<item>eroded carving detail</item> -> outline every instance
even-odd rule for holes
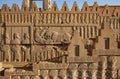
[[[65,1],[63,7],[60,11],[57,7],[57,4],[54,4],[54,7],[50,8],[50,0],[43,0],[43,9],[38,8],[35,2],[33,4],[31,0],[24,0],[21,10],[16,3],[13,6],[11,10],[5,3],[0,10],[0,67],[0,79],[58,79],[56,78],[63,79],[89,79],[87,78],[94,79],[119,79],[120,74],[120,66],[118,61],[120,60],[119,55],[120,57],[120,25],[119,6],[100,6],[96,3],[92,6],[88,6],[87,2],[85,2],[81,11],[79,9],[76,2],[73,5],[72,10],[69,10]]]

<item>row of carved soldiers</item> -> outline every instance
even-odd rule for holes
[[[24,62],[37,61],[35,62],[50,60],[55,58],[60,57],[66,54],[67,53],[61,50],[57,47],[53,46],[55,47],[50,46],[44,47],[40,47],[40,49],[38,50],[34,49],[31,53],[31,48],[30,46],[18,45],[1,45],[0,48],[0,61],[3,62],[22,62],[26,61]],[[33,56],[33,60],[32,58]]]
[[[34,50],[34,55],[33,60],[38,62],[41,61],[47,61],[45,60],[52,61],[54,59],[62,57],[63,55],[67,55],[67,52],[63,50],[62,50],[56,46],[43,46],[38,49],[34,49],[35,51]]]
[[[11,45],[1,45],[0,48],[0,61],[3,62],[10,62],[14,61],[17,62],[26,61],[30,61],[30,47],[26,46],[14,45],[9,46]]]

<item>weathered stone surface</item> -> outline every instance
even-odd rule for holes
[[[76,1],[74,2],[71,11],[68,7],[66,1],[65,1],[60,11],[55,1],[52,6],[52,8],[50,4],[52,0],[43,0],[43,5],[42,9],[38,8],[36,3],[31,0],[23,0],[21,10],[17,4],[13,4],[11,10],[7,4],[3,4],[0,10],[0,79],[59,79],[89,79],[87,78],[94,79],[119,79],[120,77],[120,20],[120,6],[111,6],[107,5],[103,6],[99,6],[96,1],[93,6],[89,6],[86,1],[80,11],[79,7]]]

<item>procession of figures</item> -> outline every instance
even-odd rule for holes
[[[42,61],[49,60],[61,57],[64,55],[67,55],[67,48],[67,44],[69,44],[71,39],[71,34],[65,32],[61,33],[56,31],[50,31],[49,27],[36,27],[33,29],[34,31],[32,34],[30,30],[31,29],[30,27],[26,27],[23,31],[23,28],[21,27],[4,27],[3,29],[3,26],[1,30],[1,34],[0,51],[0,61],[3,62],[25,62],[38,61],[36,62]],[[62,44],[65,44],[66,46],[63,47]],[[32,41],[30,40],[33,39]],[[33,38],[32,36],[33,34]]]

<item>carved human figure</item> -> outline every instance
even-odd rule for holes
[[[55,46],[53,47],[54,51],[53,54],[54,52],[54,57],[58,57],[62,56],[64,52],[59,49],[59,48]]]
[[[30,38],[28,33],[24,33],[24,39],[22,40],[22,44],[30,44]]]
[[[36,58],[37,62],[38,62],[44,59],[43,56],[43,51],[44,51],[42,47],[40,47],[38,51],[34,52],[36,53]]]
[[[21,53],[20,53],[21,51],[21,47],[18,45],[12,45],[12,49],[11,47],[12,53],[13,61],[16,61],[14,62],[19,61],[20,63],[21,59]]]
[[[54,47],[50,47],[51,49],[49,54],[50,58],[50,59],[55,57],[55,52],[53,48]]]
[[[20,44],[20,38],[19,33],[14,33],[13,39],[11,43],[13,44],[12,47],[11,46],[13,60],[16,62],[17,61],[21,61],[21,56],[20,51],[21,53],[21,48],[19,44]]]
[[[44,58],[44,60],[47,60],[48,59],[48,55],[49,51],[48,48],[49,50],[48,46],[45,46],[43,54]],[[46,49],[45,50],[45,48],[46,48]]]
[[[22,53],[23,51],[22,56],[23,58],[24,56],[23,60],[26,62],[29,62],[30,60],[30,48],[26,46],[23,46],[22,49]]]
[[[20,44],[20,37],[19,33],[14,33],[13,35],[13,39],[11,43],[14,44]]]
[[[54,58],[54,52],[53,47],[49,46],[45,47],[47,48],[46,52],[48,60],[49,59]]]
[[[63,56],[64,52],[65,51],[62,51],[58,48],[57,47],[57,52],[56,52],[58,56],[59,57]]]
[[[1,61],[5,61],[3,62],[9,61],[9,63],[11,58],[9,57],[11,57],[10,52],[10,46],[7,44],[10,44],[10,40],[8,34],[4,35],[3,36],[0,47],[1,55]],[[5,45],[4,43],[5,40]],[[5,39],[4,40],[4,38],[5,38]]]
[[[43,52],[41,51],[37,52],[36,53],[36,58],[37,62],[41,61],[42,59],[43,54],[42,56]]]
[[[0,49],[3,54],[3,58],[4,62],[10,62],[11,57],[10,52],[10,46],[8,45],[2,45]]]

